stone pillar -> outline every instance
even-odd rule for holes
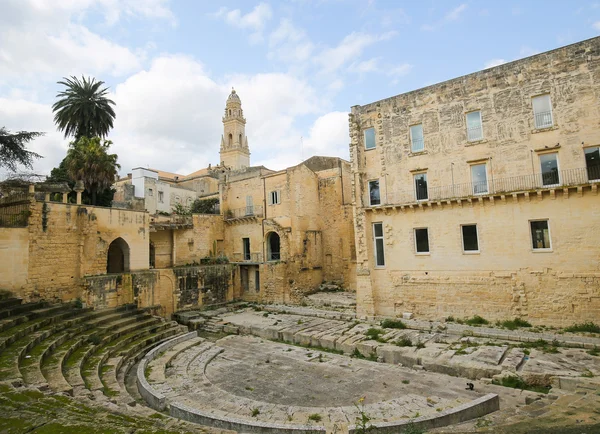
[[[34,194],[35,192],[35,186],[34,184],[30,184],[28,188],[28,193],[30,194]]]
[[[62,194],[62,202],[63,204],[67,204],[68,202],[68,193],[64,192]]]
[[[47,202],[51,201],[50,200],[50,193],[48,192],[46,192],[44,197],[44,201]]]
[[[83,181],[79,180],[78,180],[75,185],[74,187],[74,191],[76,191],[77,197],[76,201],[77,205],[81,205],[82,199],[82,193],[84,190],[84,186]]]

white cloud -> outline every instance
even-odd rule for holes
[[[323,71],[331,73],[339,69],[345,65],[350,61],[360,56],[365,48],[377,42],[390,39],[397,35],[397,32],[393,31],[378,35],[368,34],[360,32],[354,32],[346,36],[336,47],[323,50],[316,58],[316,62],[320,65]]]
[[[309,59],[313,51],[314,47],[306,35],[305,31],[297,27],[288,19],[281,19],[279,26],[269,35],[269,58],[274,58],[286,62],[296,63],[303,62]]]
[[[501,65],[506,63],[508,62],[504,59],[500,58],[495,58],[497,59],[492,59],[486,62],[484,66],[484,69],[486,69]]]
[[[463,3],[451,11],[447,14],[446,13],[445,20],[448,21],[454,21],[460,18],[461,14],[466,10],[467,6],[468,5]]]
[[[593,28],[594,28],[599,31],[600,31],[600,21],[598,21],[593,24]]]
[[[229,10],[228,8],[224,7],[220,8],[213,16],[224,19],[227,24],[243,29],[248,29],[252,31],[250,38],[250,43],[258,43],[263,41],[263,31],[266,24],[272,17],[273,14],[270,5],[266,3],[260,3],[250,12],[244,15],[240,9]]]
[[[310,130],[310,134],[308,138],[304,140],[304,150],[305,158],[315,155],[336,156],[349,160],[349,142],[348,119],[348,113],[344,112],[334,111],[326,114],[317,118]]]

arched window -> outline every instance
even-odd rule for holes
[[[129,271],[130,250],[126,241],[120,237],[116,239],[109,245],[107,257],[107,273],[121,273]]]
[[[281,259],[280,248],[280,238],[278,234],[274,232],[270,232],[267,236],[267,257],[268,261],[276,261]]]
[[[229,116],[231,116],[232,112],[231,113],[231,109],[229,109]]]
[[[233,137],[231,133],[229,135],[229,144],[231,147],[232,143]]]
[[[242,145],[242,134],[239,134],[239,144]]]

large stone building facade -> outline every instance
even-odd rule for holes
[[[539,324],[564,324],[600,318],[600,211],[597,189],[600,175],[600,37],[589,40],[365,105],[352,107],[350,118],[351,152],[357,258],[357,302],[359,314],[394,316],[411,313],[420,318],[438,319],[448,316],[465,317],[477,314],[492,320],[522,317]]]

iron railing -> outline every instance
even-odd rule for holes
[[[245,252],[247,253],[234,253],[233,256],[232,261],[235,262],[262,263],[263,262],[263,258],[262,253],[249,253]]]
[[[20,193],[12,194],[0,198],[0,227],[26,227],[28,223],[28,219],[30,215],[30,199],[27,192]]]
[[[393,191],[388,191],[386,196],[382,196],[382,205],[395,205],[408,204],[423,201],[434,201],[474,197],[485,195],[503,194],[516,192],[584,185],[596,181],[600,182],[600,165],[586,168],[581,168],[511,177],[490,179],[486,182],[474,182],[432,187],[420,184],[418,189]]]
[[[468,141],[472,142],[473,141],[478,141],[483,139],[483,134],[482,127],[481,125],[473,127],[467,128],[468,137]]]
[[[540,112],[534,113],[535,127],[536,129],[540,129],[552,127],[553,125],[553,121],[552,112],[550,111],[542,111],[544,112]]]
[[[253,206],[248,206],[241,208],[233,209],[229,209],[224,212],[224,219],[227,220],[238,219],[250,217],[263,217],[263,206],[251,205]]]

